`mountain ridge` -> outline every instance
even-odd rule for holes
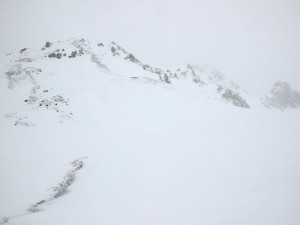
[[[95,64],[102,72],[123,76],[132,79],[152,79],[156,82],[160,82],[175,88],[184,89],[187,91],[194,90],[201,92],[209,98],[228,103],[238,107],[245,108],[256,107],[261,103],[268,108],[272,108],[267,102],[268,97],[254,100],[254,105],[251,97],[248,92],[232,81],[228,80],[220,71],[211,66],[201,67],[188,64],[184,66],[173,67],[169,68],[160,68],[144,63],[135,56],[114,42],[105,43],[99,42],[93,42],[83,39],[72,38],[65,41],[47,42],[38,49],[24,48],[20,49],[18,53],[6,53],[2,60],[5,69],[2,71],[6,76],[9,82],[8,86],[11,90],[14,85],[22,80],[30,80],[33,85],[32,90],[33,94],[38,87],[34,78],[37,74],[43,74],[43,67],[47,67],[46,62],[51,63],[56,60],[70,60],[86,56],[90,57],[90,62]],[[287,109],[287,107],[278,106],[273,108]],[[293,108],[297,108],[299,104],[295,104]],[[35,64],[40,65],[35,67]]]
[[[91,59],[91,62],[95,63],[98,67],[106,72],[113,72],[125,75],[114,66],[109,64],[115,59],[131,63],[135,65],[144,71],[142,76],[171,85],[178,83],[178,80],[188,80],[196,86],[203,87],[214,85],[215,87],[213,91],[222,99],[236,106],[247,108],[251,107],[241,95],[241,88],[232,82],[227,80],[220,72],[213,68],[206,69],[195,67],[189,64],[183,67],[177,67],[173,69],[162,69],[158,67],[154,67],[148,64],[143,63],[132,54],[126,51],[125,49],[113,42],[106,44],[100,43],[92,45],[90,42],[83,39],[71,39],[65,42],[59,41],[54,43],[48,42],[39,50],[24,48],[19,51],[19,53],[9,53],[5,55],[10,59],[10,63],[16,63],[9,68],[5,73],[10,83],[9,87],[12,87],[13,83],[18,79],[25,79],[26,73],[31,80],[32,78],[31,74],[36,74],[41,73],[42,68],[36,68],[29,72],[27,67],[24,66],[26,65],[45,58],[56,60],[61,60],[65,58],[69,59],[83,56],[84,55],[90,55]],[[135,79],[135,74],[131,76]],[[120,67],[122,71],[122,65]],[[139,73],[142,71],[136,71]]]

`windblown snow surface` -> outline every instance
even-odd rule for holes
[[[0,92],[0,181],[0,224],[15,225],[80,225],[84,224],[123,225],[300,225],[300,126],[300,113],[298,109],[282,111],[267,109],[253,101],[249,109],[234,106],[223,101],[217,100],[213,93],[203,94],[203,90],[192,83],[182,82],[182,86],[165,83],[145,75],[136,66],[107,60],[106,64],[110,70],[91,62],[91,55],[87,54],[81,57],[56,59],[46,57],[30,62],[21,62],[22,68],[28,67],[41,68],[42,72],[35,71],[33,78],[23,78],[17,81],[5,74],[16,64],[13,59],[7,64],[7,56],[1,57]],[[60,185],[67,185],[65,193],[55,196]],[[79,168],[79,160],[84,166]]]

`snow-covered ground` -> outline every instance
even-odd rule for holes
[[[55,224],[74,225],[91,224],[124,225],[200,225],[298,225],[300,221],[300,142],[299,135],[300,110],[290,109],[283,112],[265,108],[250,96],[246,97],[251,109],[234,106],[219,98],[219,94],[208,84],[202,88],[185,79],[175,79],[169,84],[161,80],[153,73],[148,73],[130,62],[107,57],[102,59],[100,54],[92,56],[89,52],[80,57],[60,59],[36,56],[30,53],[35,62],[21,62],[21,68],[41,68],[41,72],[36,71],[17,74],[18,79],[9,78],[6,72],[16,65],[14,56],[7,62],[7,56],[1,57],[0,92],[0,180],[0,224],[29,225],[51,225]],[[75,180],[68,186],[66,194],[55,197],[55,187],[67,180],[71,170]],[[76,171],[71,163],[75,160],[81,160],[84,166]],[[62,44],[68,54],[74,50]],[[31,210],[38,203],[38,211]]]

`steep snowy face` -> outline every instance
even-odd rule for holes
[[[4,59],[6,69],[2,72],[6,75],[9,82],[8,88],[12,89],[18,82],[27,80],[32,83],[32,93],[38,92],[39,86],[35,78],[40,74],[44,74],[46,70],[50,73],[55,73],[59,71],[62,64],[68,62],[74,67],[78,67],[78,60],[73,60],[80,58],[89,59],[89,64],[84,65],[87,67],[97,66],[103,72],[128,78],[129,79],[140,79],[142,80],[149,79],[162,85],[166,85],[171,88],[183,90],[189,92],[198,92],[210,98],[229,103],[239,107],[250,108],[246,100],[247,94],[239,86],[225,78],[225,76],[214,68],[201,68],[190,65],[162,69],[142,62],[129,52],[114,42],[108,43],[93,43],[84,39],[70,39],[66,41],[47,42],[38,49],[23,48],[17,53],[7,53]],[[55,63],[56,67],[52,67]]]
[[[298,91],[292,90],[291,86],[287,83],[283,81],[278,81],[274,83],[273,87],[270,92],[266,97],[262,99],[263,102],[266,107],[271,107],[278,108],[282,110],[283,110],[290,107],[291,108],[296,108],[300,107],[300,92]]]

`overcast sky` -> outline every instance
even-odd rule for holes
[[[109,41],[114,40],[142,61],[157,66],[175,66],[189,63],[215,66],[228,77],[247,89],[255,95],[260,95],[269,90],[275,80],[286,80],[296,89],[300,89],[300,0],[154,0],[150,1],[126,0],[26,0],[0,0],[0,50],[7,51],[11,49],[41,45],[46,41],[63,40],[72,37],[85,38],[99,41]]]

